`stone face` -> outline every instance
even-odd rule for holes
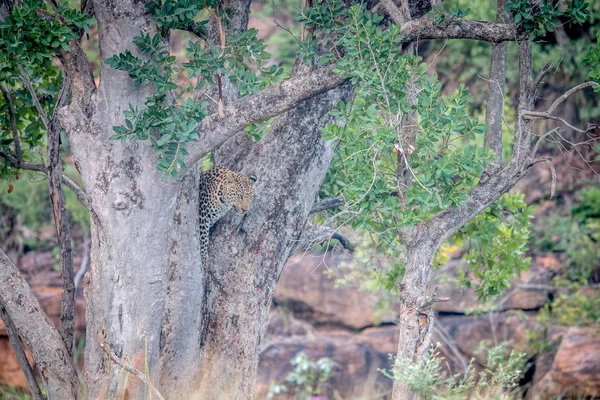
[[[327,324],[354,329],[359,329],[387,322],[393,322],[395,318],[393,313],[378,313],[374,311],[375,301],[368,294],[357,289],[348,287],[340,288],[336,287],[336,279],[325,274],[328,268],[335,268],[338,263],[339,259],[328,254],[324,255],[317,255],[310,253],[297,253],[290,258],[282,273],[274,294],[274,300],[278,306],[292,309],[296,317],[317,324]]]
[[[551,354],[538,358],[536,365],[536,375],[534,379],[534,386],[532,391],[544,399],[556,398],[558,396],[570,396],[576,398],[588,396],[600,396],[600,335],[598,335],[598,327],[586,328],[573,327],[564,332],[562,339],[552,360]],[[537,374],[537,368],[544,369],[543,362],[551,362],[551,367],[544,373]]]
[[[307,336],[299,336],[288,338],[283,338],[265,348],[261,354],[258,371],[257,399],[266,398],[271,382],[285,383],[285,378],[293,369],[289,362],[298,352],[303,351],[313,360],[325,357],[330,358],[337,364],[324,390],[332,399],[334,391],[344,398],[351,398],[355,396],[361,398],[387,392],[391,389],[392,381],[379,372],[379,369],[387,369],[391,368],[391,362],[387,354],[379,350],[387,350],[391,340],[397,341],[397,328],[377,328],[379,332],[372,331],[368,334],[355,335],[344,331],[317,333]],[[378,340],[371,341],[374,337]]]

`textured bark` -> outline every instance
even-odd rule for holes
[[[52,118],[47,131],[47,151],[48,157],[47,174],[50,198],[56,230],[62,279],[62,297],[60,321],[60,333],[68,353],[72,355],[74,340],[75,318],[75,291],[72,247],[69,220],[66,210],[64,194],[62,189],[63,171],[60,161],[60,137],[61,127],[57,118]],[[55,108],[63,107],[69,98],[70,86],[67,80],[64,85]]]
[[[209,246],[209,261],[204,267],[206,279],[202,314],[205,331],[200,343],[200,372],[196,384],[200,390],[200,398],[246,399],[253,398],[260,343],[264,334],[272,295],[281,270],[300,237],[305,220],[309,214],[333,155],[333,150],[321,140],[321,129],[330,119],[327,113],[341,99],[347,100],[352,90],[347,85],[315,97],[302,103],[273,122],[269,131],[259,143],[251,144],[243,132],[239,133],[215,153],[216,162],[229,166],[246,174],[259,177],[254,187],[256,195],[250,212],[242,218],[233,215],[218,223]]]
[[[484,145],[493,150],[497,158],[493,165],[498,166],[502,166],[502,123],[504,103],[504,90],[506,79],[506,60],[507,56],[508,42],[502,42],[492,44],[492,49],[488,87],[488,97],[486,105],[486,123],[490,128],[485,135]],[[503,4],[503,0],[498,0],[497,21],[507,22],[502,20]]]
[[[17,330],[4,307],[0,303],[0,318],[4,323],[8,338],[17,360],[23,372],[29,388],[29,390],[33,400],[40,400],[44,399],[31,366],[23,348]]]
[[[75,370],[71,364],[71,359],[58,331],[54,327],[42,309],[37,299],[30,289],[25,280],[11,260],[0,249],[0,305],[4,307],[10,319],[18,329],[19,334],[32,356],[46,386],[46,392],[49,399],[79,399],[79,387]]]

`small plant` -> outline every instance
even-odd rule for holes
[[[407,363],[396,359],[392,371],[383,370],[382,373],[396,382],[400,382],[408,385],[411,391],[419,394],[421,399],[433,400],[450,399],[481,398],[508,399],[512,397],[512,392],[518,383],[526,358],[524,353],[509,352],[506,343],[487,349],[487,363],[481,371],[477,372],[474,365],[474,359],[471,360],[464,373],[445,378],[441,371],[442,360],[437,353],[437,348],[431,348],[420,364]]]
[[[268,396],[269,399],[277,398],[282,394],[293,394],[295,399],[300,400],[310,399],[323,394],[323,387],[329,379],[336,364],[330,358],[321,358],[316,361],[312,361],[305,352],[299,352],[290,360],[290,364],[294,366],[294,370],[287,375],[285,380],[288,384],[272,384]]]

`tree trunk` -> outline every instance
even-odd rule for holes
[[[429,349],[434,325],[434,314],[432,308],[433,301],[429,298],[427,293],[431,274],[431,268],[434,256],[441,243],[439,239],[427,235],[416,227],[406,242],[406,266],[404,278],[399,285],[399,299],[400,299],[398,324],[400,327],[398,349],[396,357],[396,367],[400,368],[404,365],[417,363]],[[412,400],[418,397],[405,383],[395,382],[392,396],[392,400]]]
[[[216,161],[242,173],[256,175],[255,196],[247,216],[229,215],[220,221],[211,235],[208,264],[202,267],[198,231],[198,166],[194,166],[178,181],[171,179],[165,181],[157,167],[157,158],[148,141],[125,144],[109,140],[113,126],[124,124],[122,112],[131,105],[142,108],[150,89],[135,86],[126,73],[111,69],[103,61],[100,86],[87,102],[76,102],[60,112],[61,122],[69,134],[76,166],[80,171],[89,200],[92,240],[90,269],[85,280],[87,331],[85,370],[88,398],[111,398],[127,389],[131,399],[142,398],[146,389],[143,383],[130,375],[125,386],[120,367],[111,363],[100,345],[106,345],[117,357],[140,371],[146,371],[165,398],[248,399],[253,397],[260,344],[264,333],[274,287],[284,264],[299,237],[333,155],[333,150],[321,140],[320,128],[329,120],[327,113],[342,98],[348,98],[352,89],[345,86],[310,99],[274,120],[269,131],[259,143],[250,143],[243,131],[228,140],[214,156]],[[98,0],[93,5],[99,26],[101,60],[127,50],[138,54],[132,39],[141,32],[152,33],[156,28],[143,7],[132,0],[114,6]],[[210,127],[202,135],[211,135]]]

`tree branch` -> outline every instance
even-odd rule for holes
[[[557,107],[564,102],[567,98],[571,96],[578,91],[582,90],[588,87],[600,86],[597,82],[593,81],[588,81],[572,88],[563,94],[555,100],[552,104],[546,111],[540,112],[528,111],[524,113],[523,117],[528,120],[537,119],[557,119],[557,117],[552,116]],[[574,129],[577,130],[577,128]]]
[[[0,251],[0,302],[4,307],[8,315],[16,327],[20,336],[31,353],[46,386],[46,392],[49,398],[66,400],[79,398],[79,384],[67,350],[58,332],[47,317],[37,299],[30,289],[27,283],[17,268],[1,249]]]
[[[69,355],[72,356],[75,321],[75,295],[74,274],[71,238],[68,215],[66,209],[64,195],[62,188],[63,175],[60,160],[60,139],[61,125],[57,118],[53,118],[47,128],[47,157],[48,161],[47,170],[48,185],[50,194],[50,200],[52,207],[60,253],[60,260],[62,280],[62,297],[60,321],[60,333]],[[68,100],[69,81],[65,80],[54,109],[62,108]]]
[[[187,160],[188,166],[192,166],[208,153],[221,145],[234,134],[250,124],[266,120],[289,110],[304,100],[339,86],[345,80],[333,72],[333,66],[315,68],[304,74],[298,75],[263,90],[255,95],[247,96],[224,107],[224,118],[220,117],[218,112],[204,118],[198,126],[199,140],[189,144],[187,150],[190,155]]]
[[[5,159],[13,167],[21,170],[25,170],[41,172],[48,174],[47,169],[44,165],[40,164],[31,163],[24,161],[18,161],[15,157],[10,154],[0,150],[0,157]],[[64,184],[75,193],[78,199],[85,207],[89,209],[88,200],[87,196],[83,190],[73,181],[65,175],[62,175],[62,180]]]
[[[4,323],[8,338],[17,360],[24,374],[33,399],[36,400],[42,400],[44,399],[32,369],[31,365],[30,365],[23,348],[16,328],[2,304],[0,304],[0,317]]]
[[[405,22],[402,26],[399,34],[402,38],[401,43],[406,44],[419,40],[430,39],[471,39],[484,41],[492,43],[498,43],[506,41],[515,41],[527,38],[527,32],[520,32],[515,24],[501,24],[482,21],[460,19],[447,14],[441,23],[437,24],[429,17],[425,16],[421,18]]]
[[[36,93],[25,70],[22,65],[19,64],[18,67],[22,78],[27,88],[31,95],[36,108],[43,122],[46,129],[48,130],[50,125],[47,115],[43,109],[40,103]]]
[[[160,400],[164,400],[164,398],[156,388],[152,384],[146,377],[142,372],[126,364],[126,362],[122,361],[110,350],[108,344],[100,342],[99,345],[102,350],[110,357],[112,361],[123,368],[128,372],[135,376],[148,386],[155,396]]]
[[[504,90],[506,78],[506,60],[507,56],[508,41],[492,44],[492,51],[490,63],[490,70],[488,86],[488,97],[486,105],[486,124],[491,128],[485,133],[484,145],[492,150],[496,156],[496,161],[491,165],[498,167],[502,166],[502,128],[504,101]],[[502,21],[503,4],[504,0],[498,0],[497,17],[497,21]]]
[[[381,0],[380,3],[384,8],[392,20],[398,25],[402,24],[409,19],[395,4],[392,0]]]
[[[332,199],[327,199],[319,201],[313,204],[313,205],[309,213],[310,214],[316,213],[322,211],[333,208],[337,208],[343,206],[345,203],[342,199],[338,198],[330,198]]]
[[[0,89],[7,103],[10,121],[11,121],[11,127],[13,136],[13,140],[15,147],[15,155],[18,160],[22,160],[22,151],[21,149],[17,126],[15,113],[14,108],[10,94],[4,86],[0,85]]]

